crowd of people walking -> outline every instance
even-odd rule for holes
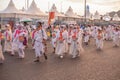
[[[48,58],[46,53],[47,49],[47,45],[49,42],[46,42],[49,40],[51,45],[52,45],[53,49],[53,53],[62,59],[67,54],[71,55],[73,59],[74,58],[79,57],[81,53],[85,52],[83,45],[88,46],[92,39],[95,41],[96,49],[100,51],[103,49],[104,44],[104,40],[112,40],[113,42],[113,46],[118,47],[119,47],[120,41],[120,26],[118,25],[99,26],[92,25],[80,26],[76,24],[64,25],[52,25],[46,28],[47,27],[44,27],[42,22],[37,22],[35,26],[30,27],[25,21],[24,24],[16,24],[13,28],[13,30],[9,24],[6,24],[5,27],[6,28],[3,33],[1,29],[0,32],[0,43],[4,40],[4,46],[1,44],[0,44],[0,59],[0,63],[3,63],[5,59],[4,56],[4,54],[5,52],[11,55],[12,56],[14,56],[16,52],[17,52],[20,59],[24,59],[25,58],[25,54],[24,50],[28,47],[28,44],[32,44],[32,48],[30,49],[34,49],[36,60],[33,62],[40,62],[40,59],[43,55],[47,61],[47,57]],[[32,42],[28,43],[30,38]]]

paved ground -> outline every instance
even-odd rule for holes
[[[102,52],[96,51],[94,44],[94,40],[91,45],[83,48],[85,48],[85,53],[81,54],[80,58],[72,59],[68,54],[64,59],[60,59],[52,53],[52,49],[50,45],[47,47],[49,47],[48,54],[48,59],[49,60],[45,61],[44,58],[40,60],[43,62],[39,63],[34,63],[34,51],[30,49],[32,47],[28,46],[30,47],[25,51],[26,55],[26,59],[22,60],[17,59],[17,55],[12,57],[7,53],[4,54],[6,59],[5,63],[2,65],[0,65],[0,80],[120,80],[120,48],[116,48],[112,47],[112,42],[110,41],[105,42],[104,49]]]

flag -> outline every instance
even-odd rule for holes
[[[53,20],[55,16],[55,12],[49,12],[49,17],[48,24],[50,25],[52,20],[52,18]]]
[[[10,25],[12,30],[13,30],[14,25],[14,21],[12,21],[10,20],[8,24]]]

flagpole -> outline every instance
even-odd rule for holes
[[[49,11],[50,7],[49,9],[50,5],[50,2],[48,0],[48,14],[50,10]]]
[[[26,0],[25,1],[25,10],[26,8]]]
[[[84,11],[85,9],[84,13],[85,25],[86,23],[86,0],[85,0],[84,5]]]

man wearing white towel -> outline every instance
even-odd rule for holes
[[[45,53],[45,50],[46,46],[45,48],[47,37],[47,35],[45,31],[42,27],[42,22],[37,22],[36,26],[37,28],[35,33],[34,34],[34,46],[35,50],[36,60],[33,62],[39,62],[40,60],[40,58],[43,54],[46,60],[47,58],[47,57]]]

